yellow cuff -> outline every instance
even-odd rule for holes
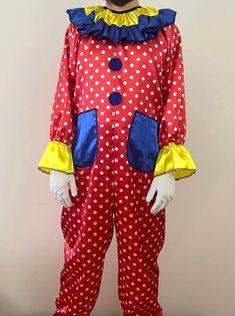
[[[156,163],[154,172],[154,176],[157,176],[166,173],[170,171],[175,170],[175,180],[177,180],[188,177],[195,173],[196,171],[196,166],[190,154],[186,148],[182,145],[181,144],[169,143],[169,144],[165,146],[160,150]]]
[[[37,168],[41,171],[45,173],[50,174],[52,169],[65,172],[66,173],[74,173],[73,157],[72,156],[71,150],[68,145],[61,142],[55,141],[50,141],[39,162]]]

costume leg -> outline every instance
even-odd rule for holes
[[[72,201],[75,205],[66,210],[63,206],[61,220],[61,226],[64,238],[64,266],[60,275],[60,291],[58,296],[55,301],[56,306],[56,310],[53,316],[65,315],[68,316],[81,316],[90,315],[95,305],[99,293],[104,264],[105,254],[111,242],[113,233],[113,212],[111,199],[112,197],[110,190],[111,184],[104,188],[98,185],[103,181],[101,173],[98,177],[94,176],[94,170],[90,168],[76,168],[76,181],[78,189],[78,193],[77,197],[72,197]]]
[[[165,208],[155,215],[150,213],[150,209],[154,202],[153,200],[149,203],[146,202],[146,196],[150,186],[153,176],[149,173],[144,173],[140,171],[135,171],[131,168],[126,167],[123,174],[118,173],[116,178],[115,197],[115,215],[114,220],[116,233],[118,252],[118,286],[119,298],[123,311],[123,316],[162,316],[162,308],[158,301],[159,271],[157,260],[164,243],[165,237]]]

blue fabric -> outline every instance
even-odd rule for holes
[[[113,59],[112,57],[109,63],[109,65],[110,69],[114,71],[119,70],[122,68],[122,62],[120,58],[114,57]]]
[[[97,157],[98,151],[98,134],[97,113],[97,109],[93,109],[91,110],[85,111],[78,114],[75,119],[75,136],[72,150],[74,166],[79,167],[87,167],[93,164]]]
[[[131,166],[134,168],[144,172],[153,172],[155,167],[156,162],[159,152],[158,140],[159,128],[160,123],[147,115],[140,112],[136,110],[133,119],[130,131],[128,138],[127,149],[127,158]]]
[[[122,95],[118,92],[112,92],[109,96],[109,101],[111,105],[117,105],[121,103],[122,99]]]
[[[91,32],[95,38],[105,38],[110,40],[115,43],[126,42],[139,42],[155,38],[158,34],[159,30],[163,29],[167,25],[174,23],[176,14],[176,12],[170,9],[160,9],[158,15],[153,16],[141,15],[138,18],[138,24],[131,26],[125,26],[119,27],[115,25],[109,25],[105,22],[103,18],[99,19],[96,23],[94,20],[95,16],[95,11],[93,11],[87,16],[85,10],[82,6],[78,8],[70,9],[65,10],[68,14],[71,22],[72,23],[77,26],[77,30],[84,36],[88,36]]]

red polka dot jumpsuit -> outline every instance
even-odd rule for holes
[[[178,27],[174,23],[175,12],[169,9],[161,9],[139,6],[120,14],[101,5],[67,10],[71,22],[66,31],[57,87],[51,115],[50,141],[38,165],[39,170],[49,174],[52,169],[68,173],[74,173],[79,194],[71,199],[75,206],[62,208],[61,225],[64,238],[64,264],[60,277],[60,290],[55,302],[56,308],[54,316],[65,315],[84,316],[90,315],[95,305],[99,293],[104,265],[104,260],[115,230],[117,242],[118,266],[118,294],[124,316],[162,316],[163,309],[158,301],[159,271],[157,260],[165,240],[165,208],[155,215],[149,213],[154,201],[147,203],[146,198],[153,177],[172,170],[176,170],[176,180],[189,176],[195,172],[195,165],[189,153],[184,146],[186,131],[186,123],[183,68],[181,39]]]

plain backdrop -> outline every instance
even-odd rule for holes
[[[166,316],[235,316],[235,194],[234,190],[235,154],[235,80],[235,45],[234,40],[235,18],[235,2],[231,0],[221,2],[219,6],[212,0],[198,0],[164,1],[140,1],[141,5],[162,8],[171,8],[178,12],[176,22],[181,31],[184,57],[187,111],[187,136],[185,146],[190,152],[197,166],[197,172],[191,177],[177,182],[175,198],[167,208],[166,238],[164,247],[159,257],[160,275],[159,299]],[[60,224],[61,207],[51,196],[49,190],[49,176],[37,170],[37,164],[47,144],[49,135],[49,119],[55,90],[63,44],[65,30],[68,24],[67,8],[89,5],[102,4],[102,1],[22,0],[1,1],[0,38],[1,42],[0,59],[1,119],[0,123],[1,147],[0,163],[1,175],[0,263],[0,316],[50,316],[54,310],[54,301],[59,291],[59,276],[63,262],[63,242]],[[116,240],[115,233],[105,260],[105,267],[99,298],[91,316],[115,316],[122,315],[117,294],[117,269]]]

